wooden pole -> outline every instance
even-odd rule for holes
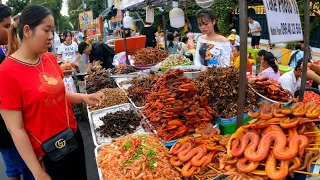
[[[304,55],[303,68],[301,80],[301,85],[299,95],[299,101],[303,101],[304,94],[307,77],[306,78],[308,59],[309,61],[309,54],[310,50],[309,46],[310,42],[310,0],[305,0],[304,17]]]
[[[239,0],[239,5],[240,5],[239,9],[240,23],[240,72],[239,87],[238,94],[237,115],[237,119],[236,124],[237,128],[238,128],[243,125],[243,116],[245,103],[246,93],[246,82],[247,62],[247,46],[248,28],[247,17],[248,13],[247,0]]]

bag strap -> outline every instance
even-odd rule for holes
[[[68,128],[70,128],[70,121],[69,116],[68,105],[66,95],[65,96],[65,100],[66,112],[67,118]],[[46,54],[48,53],[45,53],[46,57],[47,57],[51,64],[58,74],[59,76],[59,72],[52,62],[48,55]],[[32,136],[33,136],[34,139],[41,144],[43,143],[33,134],[29,131],[26,130],[26,132],[30,134]]]

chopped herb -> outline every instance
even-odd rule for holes
[[[132,148],[131,140],[130,142],[129,140],[125,142],[122,146],[122,148],[123,148],[127,151]]]
[[[145,149],[145,150],[149,149],[144,145],[143,144],[137,147],[137,148],[141,150]]]
[[[149,161],[148,160],[148,165],[151,169],[155,169],[155,165],[157,162],[158,161],[154,159]]]
[[[155,167],[155,163],[158,161],[153,157],[157,155],[157,151],[156,153],[153,149],[151,149],[147,152],[148,162],[148,166],[152,169],[156,168]]]
[[[141,135],[140,140],[144,143],[147,138],[147,136],[145,135],[143,136],[142,137]]]
[[[141,152],[143,151],[135,151],[131,156],[131,158],[127,161],[122,164],[123,167],[127,165],[128,164],[132,163],[140,157],[141,157],[143,153]]]
[[[157,152],[153,151],[155,150],[150,149],[147,153],[148,158],[150,159],[154,156],[157,155]]]

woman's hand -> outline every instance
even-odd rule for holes
[[[89,105],[94,106],[100,106],[103,101],[105,100],[105,96],[104,93],[100,92],[96,92],[98,93],[90,94],[83,94],[83,102]]]

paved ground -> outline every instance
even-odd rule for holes
[[[95,146],[94,146],[92,138],[90,129],[89,124],[87,120],[79,122],[78,122],[83,138],[85,146],[85,152],[87,168],[87,172],[88,180],[99,180],[98,174],[97,172],[97,168],[94,155],[94,150]],[[0,158],[0,180],[5,180],[5,173],[4,171],[5,169],[2,158]]]

